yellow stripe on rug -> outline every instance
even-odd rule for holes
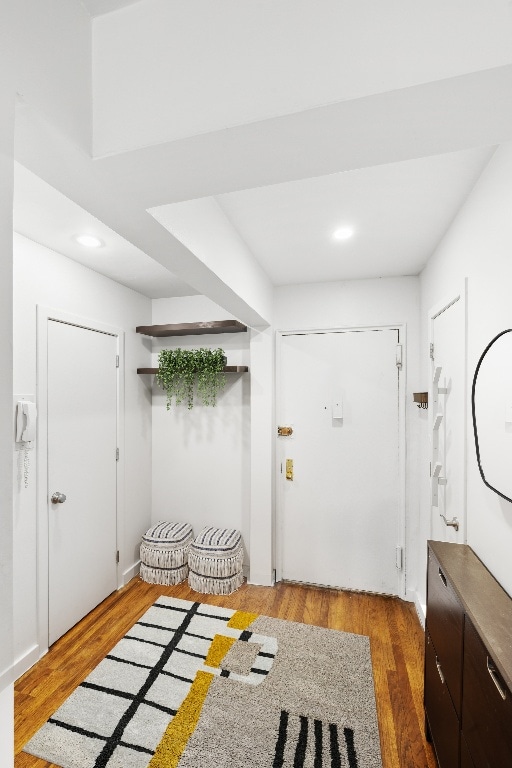
[[[188,694],[182,703],[176,715],[170,723],[147,768],[176,768],[190,737],[195,729],[201,713],[202,707],[212,681],[215,676],[209,673],[198,671]]]
[[[215,675],[204,671],[198,671],[189,691],[171,722],[169,724],[147,768],[176,768],[189,740],[197,725],[211,683]],[[235,642],[236,638],[218,634],[213,637],[205,661],[205,665],[215,668],[219,667],[222,660]],[[236,611],[226,625],[232,629],[243,631],[257,618],[258,614],[240,611]]]
[[[236,611],[231,618],[227,624],[227,626],[234,629],[245,630],[258,618],[258,614],[241,611]]]
[[[229,650],[236,641],[236,638],[217,634],[214,637],[209,648],[205,661],[205,665],[211,667],[219,667],[221,662]]]

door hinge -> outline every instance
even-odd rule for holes
[[[119,368],[119,355],[116,355],[116,368]]]
[[[116,461],[119,461],[120,455],[120,453],[119,448],[116,448]]]
[[[396,364],[397,368],[402,369],[402,346],[401,344],[397,344],[396,349]]]
[[[400,545],[396,546],[396,566],[397,570],[402,570],[403,566],[403,549]]]
[[[116,552],[116,564],[119,564],[120,560],[120,553],[118,549]]]
[[[434,360],[434,343],[430,343],[429,349],[430,351],[430,359],[433,360]]]

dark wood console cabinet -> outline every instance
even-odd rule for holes
[[[425,647],[424,701],[427,738],[433,743],[440,768],[512,768],[512,600],[490,573],[468,545],[428,541],[427,604]]]

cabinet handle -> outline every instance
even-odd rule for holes
[[[506,698],[506,692],[503,688],[499,681],[497,676],[495,667],[493,663],[487,655],[487,670],[502,699],[505,700]]]
[[[438,660],[437,655],[436,658],[436,665],[439,676],[443,685],[444,685],[445,681],[445,679],[442,671],[441,666]]]
[[[447,587],[447,580],[440,567],[439,569],[439,577],[441,580],[444,586]]]

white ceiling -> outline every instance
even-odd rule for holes
[[[100,156],[214,131],[432,82],[512,63],[512,7],[508,0],[392,0],[199,0],[145,0],[116,13],[107,14],[95,19],[93,91],[95,106],[94,154]]]
[[[245,294],[234,291],[227,266],[222,275],[167,227],[164,216],[148,215],[187,201],[212,200],[275,285],[293,283],[419,273],[477,179],[495,145],[512,139],[512,48],[509,44],[512,4],[505,0],[434,0],[428,4],[363,0],[355,4],[342,0],[258,0],[142,0],[132,3],[109,0],[82,0],[94,19],[94,44],[96,84],[105,73],[103,97],[112,113],[102,114],[102,101],[94,100],[94,133],[98,137],[109,121],[110,134],[125,147],[91,158],[74,140],[40,118],[27,101],[16,113],[16,154],[20,164],[51,185],[49,189],[17,173],[15,227],[26,235],[152,297],[202,292],[248,324],[257,325],[266,317]],[[70,238],[79,224],[115,245],[84,257]],[[242,43],[253,31],[244,21],[257,12],[261,52],[248,56]],[[333,229],[348,218],[357,231],[352,241],[333,244],[329,238]],[[310,28],[283,13],[293,5],[314,20],[306,50],[300,43]],[[341,25],[328,22],[343,10],[343,37],[350,40],[354,58],[342,59],[347,51],[333,32]],[[182,26],[162,26],[155,49],[149,30],[175,11]],[[175,52],[170,38],[179,32],[184,57],[179,68],[172,68]],[[213,120],[209,107],[222,89],[225,111]],[[116,72],[118,48],[129,58],[129,69]],[[229,84],[214,75],[221,65],[229,70]],[[197,51],[194,45],[209,34],[209,47]],[[205,27],[201,8],[212,16],[212,24]],[[241,49],[228,57],[222,43]],[[186,55],[194,52],[194,68],[189,72]],[[328,45],[318,29],[330,28]],[[198,233],[203,232],[200,218],[193,224]],[[66,208],[65,197],[80,208]],[[232,272],[241,271],[238,262],[232,261]],[[271,52],[262,46],[267,33]],[[315,64],[308,77],[307,60]],[[197,77],[196,90],[188,78]],[[244,108],[258,106],[252,115]],[[197,20],[203,20],[198,38]]]
[[[134,4],[141,1],[139,0],[81,0],[81,2],[91,16],[99,16]]]
[[[174,274],[45,182],[15,162],[13,227],[15,231],[85,266],[151,298],[160,298],[172,296],[183,296],[197,294],[196,290],[179,279]],[[78,244],[74,238],[78,234],[90,234],[99,237],[105,244],[99,248],[87,248]]]
[[[494,148],[480,148],[285,183],[214,196],[229,222],[274,285],[281,285],[419,274],[442,237],[490,158]],[[199,292],[17,162],[15,172],[14,226],[15,231],[112,279],[151,298],[193,295]],[[189,242],[173,225],[173,210],[182,203],[161,206],[151,213],[189,248]],[[80,233],[95,234],[106,244],[98,249],[89,249],[79,245],[73,237]],[[332,240],[332,233],[342,224],[354,228],[354,237],[344,242]],[[204,249],[208,249],[209,232],[198,217],[193,223],[195,229],[204,230]]]
[[[482,148],[385,165],[216,196],[216,200],[273,283],[278,285],[360,278],[417,275],[423,268],[491,156],[493,148]],[[332,240],[332,233],[343,225],[353,227],[354,235],[349,241]]]

